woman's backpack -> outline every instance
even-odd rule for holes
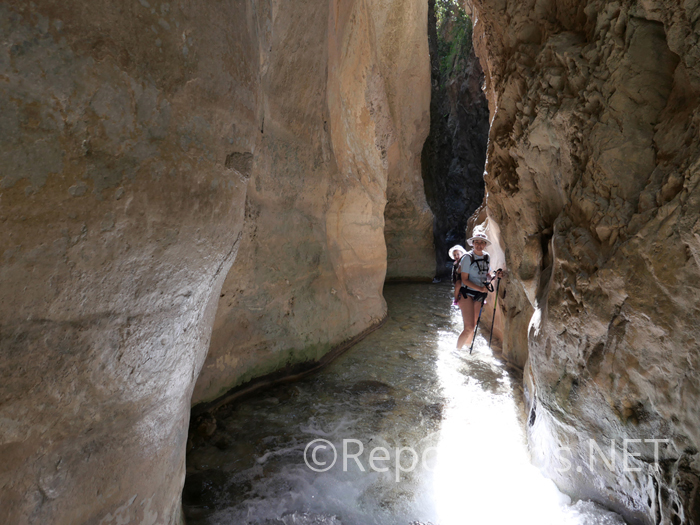
[[[466,253],[458,260],[453,263],[452,274],[452,283],[456,285],[457,282],[461,277],[460,273],[457,271],[458,269],[461,265],[462,260],[466,257]]]
[[[463,258],[468,256],[470,260],[470,266],[476,263],[481,273],[482,272],[488,272],[490,267],[490,259],[489,254],[485,253],[483,258],[475,261],[472,256],[472,252],[468,252],[457,261],[453,264],[452,273],[452,279],[453,285],[459,280],[461,276],[457,270],[461,266]]]

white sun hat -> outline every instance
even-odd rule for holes
[[[454,252],[458,250],[464,254],[468,253],[466,249],[460,245],[455,245],[449,249],[448,254],[453,261],[455,259]]]
[[[491,244],[491,242],[488,238],[485,233],[477,232],[476,231],[472,237],[467,240],[467,242],[469,246],[473,246],[473,242],[476,240],[480,240],[486,242],[487,246]]]

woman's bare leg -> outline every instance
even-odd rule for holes
[[[459,301],[459,305],[463,318],[464,328],[459,337],[457,343],[457,349],[460,349],[471,343],[471,341],[476,323],[475,313],[478,317],[478,311],[475,307],[475,302],[470,298],[466,298],[461,297]]]
[[[473,337],[475,337],[475,328],[478,322],[479,317],[482,307],[482,303],[477,301],[473,301],[473,322],[471,334],[466,344],[471,345]]]

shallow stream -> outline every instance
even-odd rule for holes
[[[384,287],[390,314],[386,324],[321,371],[303,380],[270,389],[216,411],[216,430],[207,439],[199,439],[187,458],[187,475],[183,500],[188,525],[208,524],[363,525],[377,524],[492,525],[530,524],[545,525],[624,525],[620,517],[589,502],[572,502],[530,464],[525,438],[520,375],[495,358],[483,336],[477,336],[473,354],[453,351],[462,324],[459,311],[451,308],[450,289],[447,285],[399,284]]]

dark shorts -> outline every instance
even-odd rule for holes
[[[470,298],[476,302],[481,302],[486,305],[486,299],[488,294],[486,292],[482,292],[476,291],[464,286],[462,286],[460,290],[460,295],[465,298]]]

